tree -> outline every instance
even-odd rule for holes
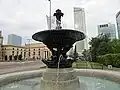
[[[85,59],[85,60],[90,61],[92,61],[90,50],[88,50],[84,49],[82,53]]]
[[[114,39],[110,42],[109,43],[112,49],[112,53],[120,53],[120,40],[118,39]]]
[[[97,56],[104,55],[108,53],[111,53],[112,51],[112,49],[109,43],[110,42],[109,35],[101,34],[97,36],[98,37],[92,38],[92,40],[88,43],[92,46],[90,48],[91,57],[92,55],[92,60],[96,62],[97,60]]]

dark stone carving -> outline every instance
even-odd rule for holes
[[[72,63],[76,60],[72,59],[68,59],[66,54],[70,49],[75,42],[78,41],[85,39],[85,37],[84,33],[83,33],[79,31],[68,29],[62,29],[58,30],[58,29],[52,29],[54,30],[49,30],[41,31],[37,33],[35,33],[32,37],[34,40],[42,42],[49,48],[52,53],[52,56],[49,58],[41,60],[49,67],[47,68],[58,68],[58,62],[59,64],[59,68],[67,68],[72,67]],[[57,9],[55,14],[54,12],[54,16],[56,16],[56,19],[61,22],[61,16],[63,16],[63,13],[60,12],[62,11],[58,9],[58,11]],[[57,27],[59,28],[59,26]]]
[[[58,10],[57,8],[56,13],[55,12],[53,16],[56,16],[56,19],[61,22],[61,16],[62,18],[64,14],[63,14],[59,8]]]
[[[83,40],[85,37],[84,33],[78,31],[67,29],[55,30],[55,29],[53,30],[49,30],[41,31],[37,33],[35,33],[32,37],[34,40],[42,42],[49,48],[52,53],[52,56],[50,58],[42,60],[49,68],[57,68],[58,66],[59,58],[62,54],[63,58],[60,60],[60,64],[59,67],[62,68],[67,68],[72,67],[72,63],[74,62],[74,59],[67,59],[66,53],[69,51],[72,46],[76,41]],[[56,48],[56,50],[53,49]]]
[[[58,30],[62,28],[61,25],[61,16],[62,18],[64,14],[63,14],[59,8],[58,10],[57,8],[56,13],[55,12],[53,16],[56,16],[56,26],[57,24],[56,29]]]

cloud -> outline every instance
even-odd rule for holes
[[[49,1],[47,0],[1,0],[0,5],[0,27],[2,30],[4,35],[5,41],[6,43],[7,41],[7,35],[11,33],[17,34],[22,36],[23,37],[31,37],[33,33],[34,33],[39,30],[42,30],[47,29],[46,15],[49,15]],[[62,21],[66,23],[67,28],[74,28],[74,26],[73,7],[83,7],[85,8],[86,16],[86,23],[88,35],[88,37],[92,37],[97,35],[97,25],[99,24],[111,22],[111,23],[115,23],[115,15],[120,9],[120,0],[52,0],[52,14],[54,13],[56,9],[60,8],[64,14],[64,16],[62,19]],[[96,33],[93,33],[94,32]]]

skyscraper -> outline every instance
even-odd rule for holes
[[[56,27],[56,17],[55,16],[51,16],[51,29],[55,29]],[[50,28],[50,17],[46,15],[47,20],[47,24],[49,30]],[[61,24],[62,28],[66,28],[67,26],[65,22],[61,22]]]
[[[117,28],[118,33],[118,37],[120,40],[120,10],[116,15]]]
[[[110,23],[106,24],[98,25],[98,34],[103,34],[101,33],[108,35],[109,35],[110,39],[115,39],[116,37],[116,33],[115,24],[111,24]]]
[[[56,27],[56,20],[54,16],[51,16],[51,29],[55,29]],[[50,28],[50,17],[46,15],[47,20],[47,24],[49,30]]]
[[[18,36],[14,34],[9,34],[8,37],[8,44],[10,45],[21,46],[22,42],[22,37]]]
[[[76,7],[74,7],[74,27],[75,29],[80,31],[84,33],[85,35],[86,33],[86,29],[85,16],[85,12],[84,8]],[[78,53],[81,54],[84,49],[87,49],[87,39],[86,39],[82,41],[81,41],[76,44],[76,48]]]

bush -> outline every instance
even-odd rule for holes
[[[100,56],[97,57],[97,62],[98,62],[107,66],[107,65],[111,65],[115,67],[120,67],[120,53],[116,54],[108,54]]]

